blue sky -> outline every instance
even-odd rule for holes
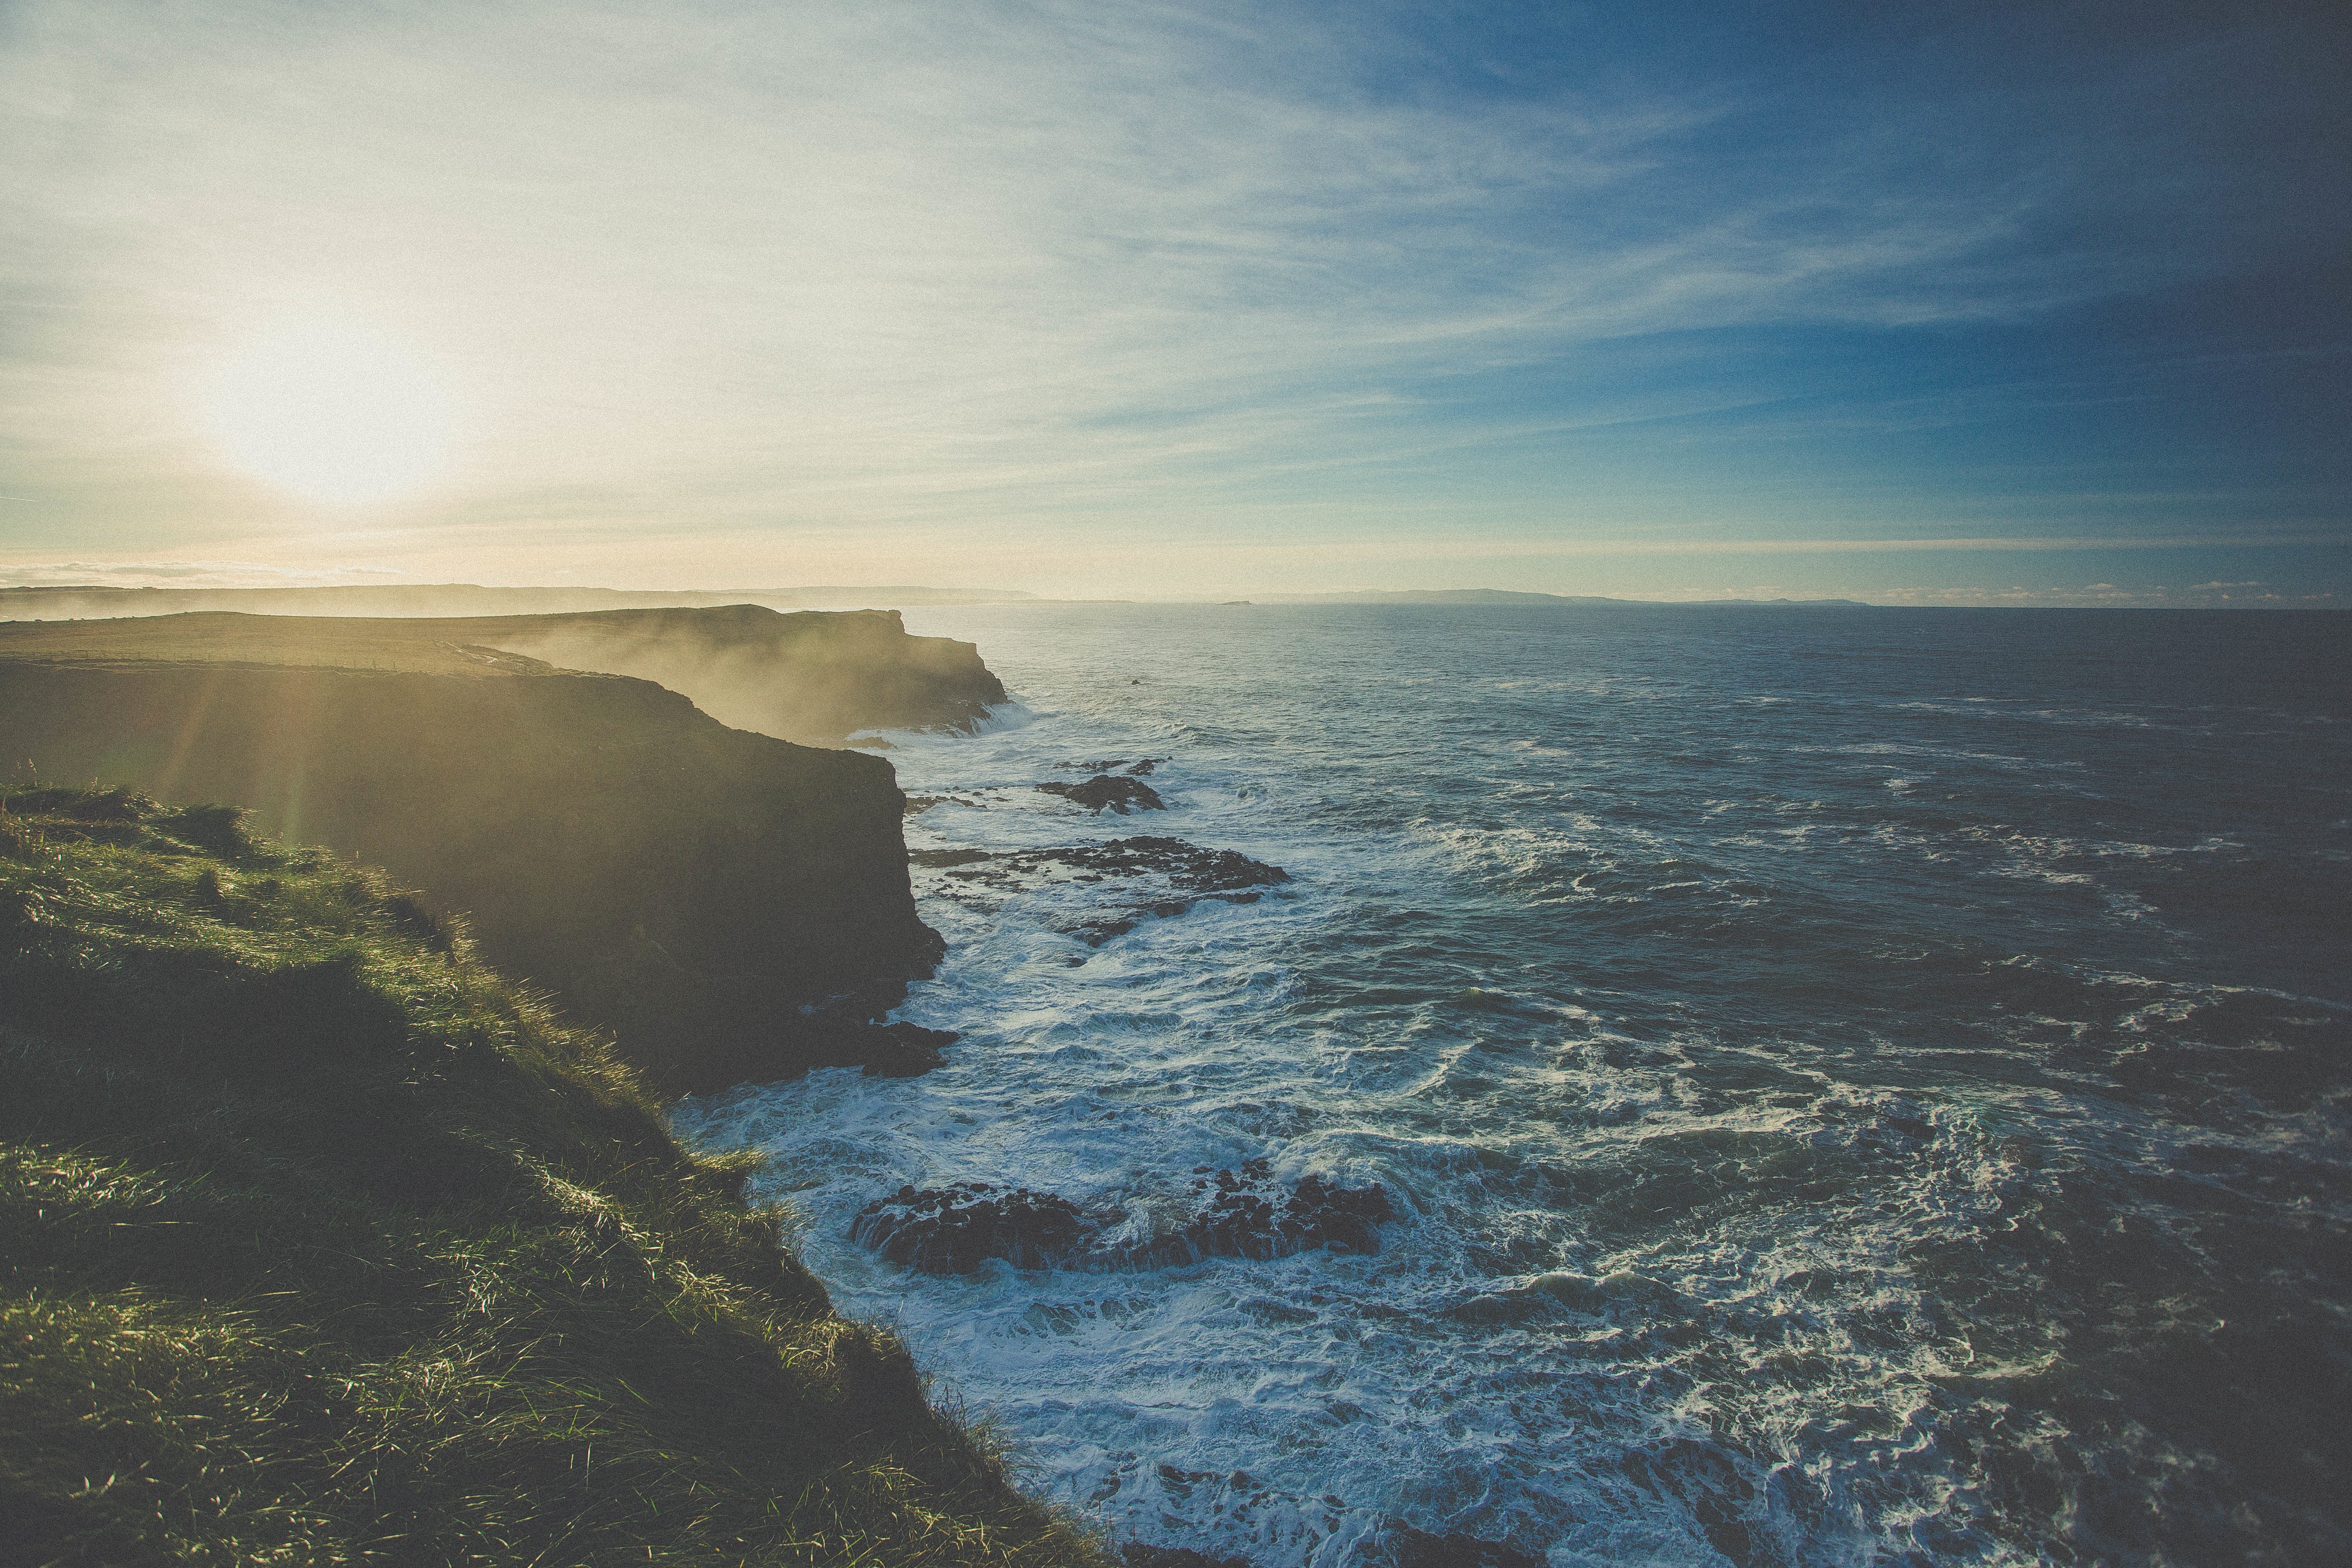
[[[2322,6],[721,5],[29,4],[0,26],[0,580],[563,580],[658,587],[914,581],[1117,597],[1474,584],[1665,597],[1828,595],[1919,603],[2342,603],[2352,598],[2352,93],[2347,26]],[[292,321],[350,323],[446,391],[455,433],[425,482],[359,504],[291,490],[219,437],[219,368]]]

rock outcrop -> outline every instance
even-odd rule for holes
[[[950,897],[976,893],[1014,893],[1040,887],[1075,882],[1100,886],[1097,900],[1065,914],[1055,928],[1095,948],[1136,928],[1144,919],[1178,916],[1202,900],[1236,903],[1255,903],[1265,888],[1289,881],[1286,871],[1230,850],[1204,848],[1173,837],[1151,836],[1114,839],[1097,844],[1005,852],[964,848],[915,852],[914,864],[944,871]]]
[[[1165,804],[1155,789],[1134,777],[1098,774],[1077,784],[1045,782],[1034,786],[1037,790],[1066,798],[1097,814],[1107,808],[1123,816],[1133,810],[1165,810]]]
[[[1318,1247],[1365,1254],[1379,1250],[1378,1225],[1395,1216],[1391,1204],[1378,1185],[1349,1189],[1310,1173],[1284,1192],[1263,1159],[1247,1162],[1238,1170],[1200,1167],[1191,1184],[1194,1207],[1183,1219],[1139,1240],[1130,1237],[1123,1212],[1090,1212],[1057,1194],[974,1181],[923,1190],[908,1185],[864,1207],[852,1224],[850,1237],[891,1260],[928,1273],[970,1273],[996,1259],[1018,1268],[1160,1268],[1219,1256],[1267,1259]]]
[[[83,658],[10,657],[8,633],[37,628],[0,627],[0,765],[51,780],[131,786],[167,802],[227,802],[249,809],[255,829],[384,867],[437,913],[462,913],[485,957],[508,973],[549,987],[572,1016],[613,1029],[625,1056],[665,1091],[712,1087],[858,1058],[860,1034],[940,952],[940,940],[916,916],[899,826],[904,801],[887,761],[729,729],[678,694],[641,679],[559,672],[476,641],[427,644],[437,662],[426,670],[300,668],[259,662],[144,661],[94,647]],[[935,1055],[936,1038],[876,1037],[874,1058],[897,1072]],[[105,622],[116,631],[170,622]]]

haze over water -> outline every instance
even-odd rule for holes
[[[1396,1523],[1506,1542],[1558,1564],[2340,1561],[2347,1555],[2348,1226],[2346,913],[2352,885],[2352,685],[2335,615],[1856,610],[1156,606],[921,609],[909,629],[975,640],[1020,702],[980,738],[903,737],[891,757],[909,795],[953,796],[908,819],[914,851],[1028,848],[1160,834],[1282,865],[1294,879],[1247,907],[1205,902],[1092,948],[1055,930],[1099,891],[1077,881],[1013,894],[919,865],[919,902],[951,952],[899,1016],[964,1032],[942,1070],[898,1081],[833,1070],[681,1106],[680,1131],[776,1153],[756,1191],[797,1207],[805,1255],[847,1310],[896,1322],[947,1391],[1001,1423],[1037,1488],[1133,1540],[1282,1567],[1353,1563]],[[1378,1255],[1214,1260],[1153,1271],[908,1272],[845,1238],[857,1209],[903,1184],[1010,1183],[1129,1212],[1139,1232],[1177,1205],[1192,1171],[1249,1161],[1385,1187],[1401,1210]],[[1071,764],[1151,757],[1169,812],[1094,816],[1033,788]]]

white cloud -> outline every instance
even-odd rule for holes
[[[415,522],[519,520],[645,531],[838,526],[1052,529],[1055,511],[1097,514],[1422,457],[1441,467],[1530,421],[1401,438],[1401,418],[1430,380],[1560,358],[1601,337],[1786,321],[1895,322],[2011,314],[2197,264],[2083,247],[2025,254],[2011,243],[2072,178],[2082,147],[2002,145],[1964,117],[1938,126],[1942,178],[1904,180],[1922,139],[1874,126],[1820,143],[1763,185],[1725,180],[1694,147],[1748,106],[1698,89],[1440,101],[1367,89],[1362,67],[1387,44],[1333,12],[1076,5],[755,7],[131,5],[114,0],[21,5],[0,73],[0,198],[10,214],[0,285],[26,305],[0,393],[22,473],[97,508],[145,516],[158,489],[178,494],[188,528],[316,527],[318,517],[226,477],[193,423],[188,389],[209,364],[290,309],[358,312],[446,364],[479,418],[463,472],[405,517]]]

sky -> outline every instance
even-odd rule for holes
[[[281,4],[0,0],[0,583],[539,582],[682,588],[902,582],[1097,598],[1474,586],[1659,598],[1843,596],[1900,604],[2352,605],[2352,24],[2328,5],[2117,5],[956,4]]]

